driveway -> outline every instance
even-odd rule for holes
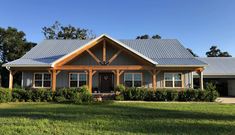
[[[216,102],[223,103],[228,103],[235,104],[235,97],[220,97],[216,99]]]

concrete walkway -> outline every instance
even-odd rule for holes
[[[230,104],[228,103],[235,104],[235,97],[220,97],[216,99],[216,102],[223,103],[227,103]]]

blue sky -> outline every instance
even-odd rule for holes
[[[164,38],[177,39],[186,47],[190,48],[200,56],[205,56],[205,52],[208,51],[211,45],[216,45],[223,51],[227,51],[235,57],[235,0],[98,0],[84,0],[82,1],[76,0],[1,0],[0,17],[0,27],[6,27],[10,26],[15,27],[25,32],[27,40],[39,43],[44,39],[41,29],[44,26],[50,26],[57,20],[61,23],[66,25],[70,24],[74,26],[91,29],[97,36],[103,33],[105,33],[117,39],[134,39],[137,35],[146,34],[152,35],[155,34],[159,34]]]

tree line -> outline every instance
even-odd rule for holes
[[[28,41],[26,38],[26,34],[24,32],[12,27],[4,28],[0,28],[0,73],[1,71],[0,78],[0,84],[3,84],[2,87],[7,87],[8,85],[8,71],[4,68],[2,66],[3,64],[17,59],[21,57],[28,51],[33,47],[37,44],[36,43]],[[57,21],[52,25],[50,26],[46,26],[42,28],[42,34],[44,35],[45,39],[81,39],[79,40],[92,39],[96,37],[96,36],[91,30],[79,27],[77,27],[70,25],[63,25]],[[217,46],[212,46],[208,52],[206,52],[206,56],[209,57],[233,57],[226,51],[224,52],[220,50]],[[149,39],[162,39],[161,35],[156,34],[151,36],[147,34],[143,34],[136,37],[136,39],[140,40]],[[14,76],[14,81],[19,83],[20,85],[21,78],[21,74],[19,73]],[[194,53],[191,49],[187,48],[187,49],[193,56],[198,57],[198,55]]]

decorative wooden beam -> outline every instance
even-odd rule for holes
[[[119,75],[121,75],[125,72],[123,71],[124,70],[120,71]]]
[[[93,71],[92,74],[93,75],[98,71]]]
[[[110,59],[108,62],[108,64],[112,63],[114,59],[115,60],[116,59],[118,55],[123,51],[121,50],[120,50],[114,54]]]
[[[89,49],[85,50],[87,51],[98,64],[100,64],[100,60],[96,57],[94,53],[92,53]]]
[[[116,76],[116,72],[115,71],[111,71],[115,74]]]
[[[60,70],[56,72],[56,76],[57,75],[62,71]]]
[[[90,69],[95,70],[118,70],[116,69],[123,70],[153,70],[154,68],[150,66],[134,65],[116,65],[108,66],[110,65],[105,66],[101,65],[89,66],[84,66],[70,65],[66,65],[64,66],[58,67],[54,67],[54,69],[59,70],[86,70]]]
[[[103,40],[103,62],[106,62],[106,42],[107,41]]]

